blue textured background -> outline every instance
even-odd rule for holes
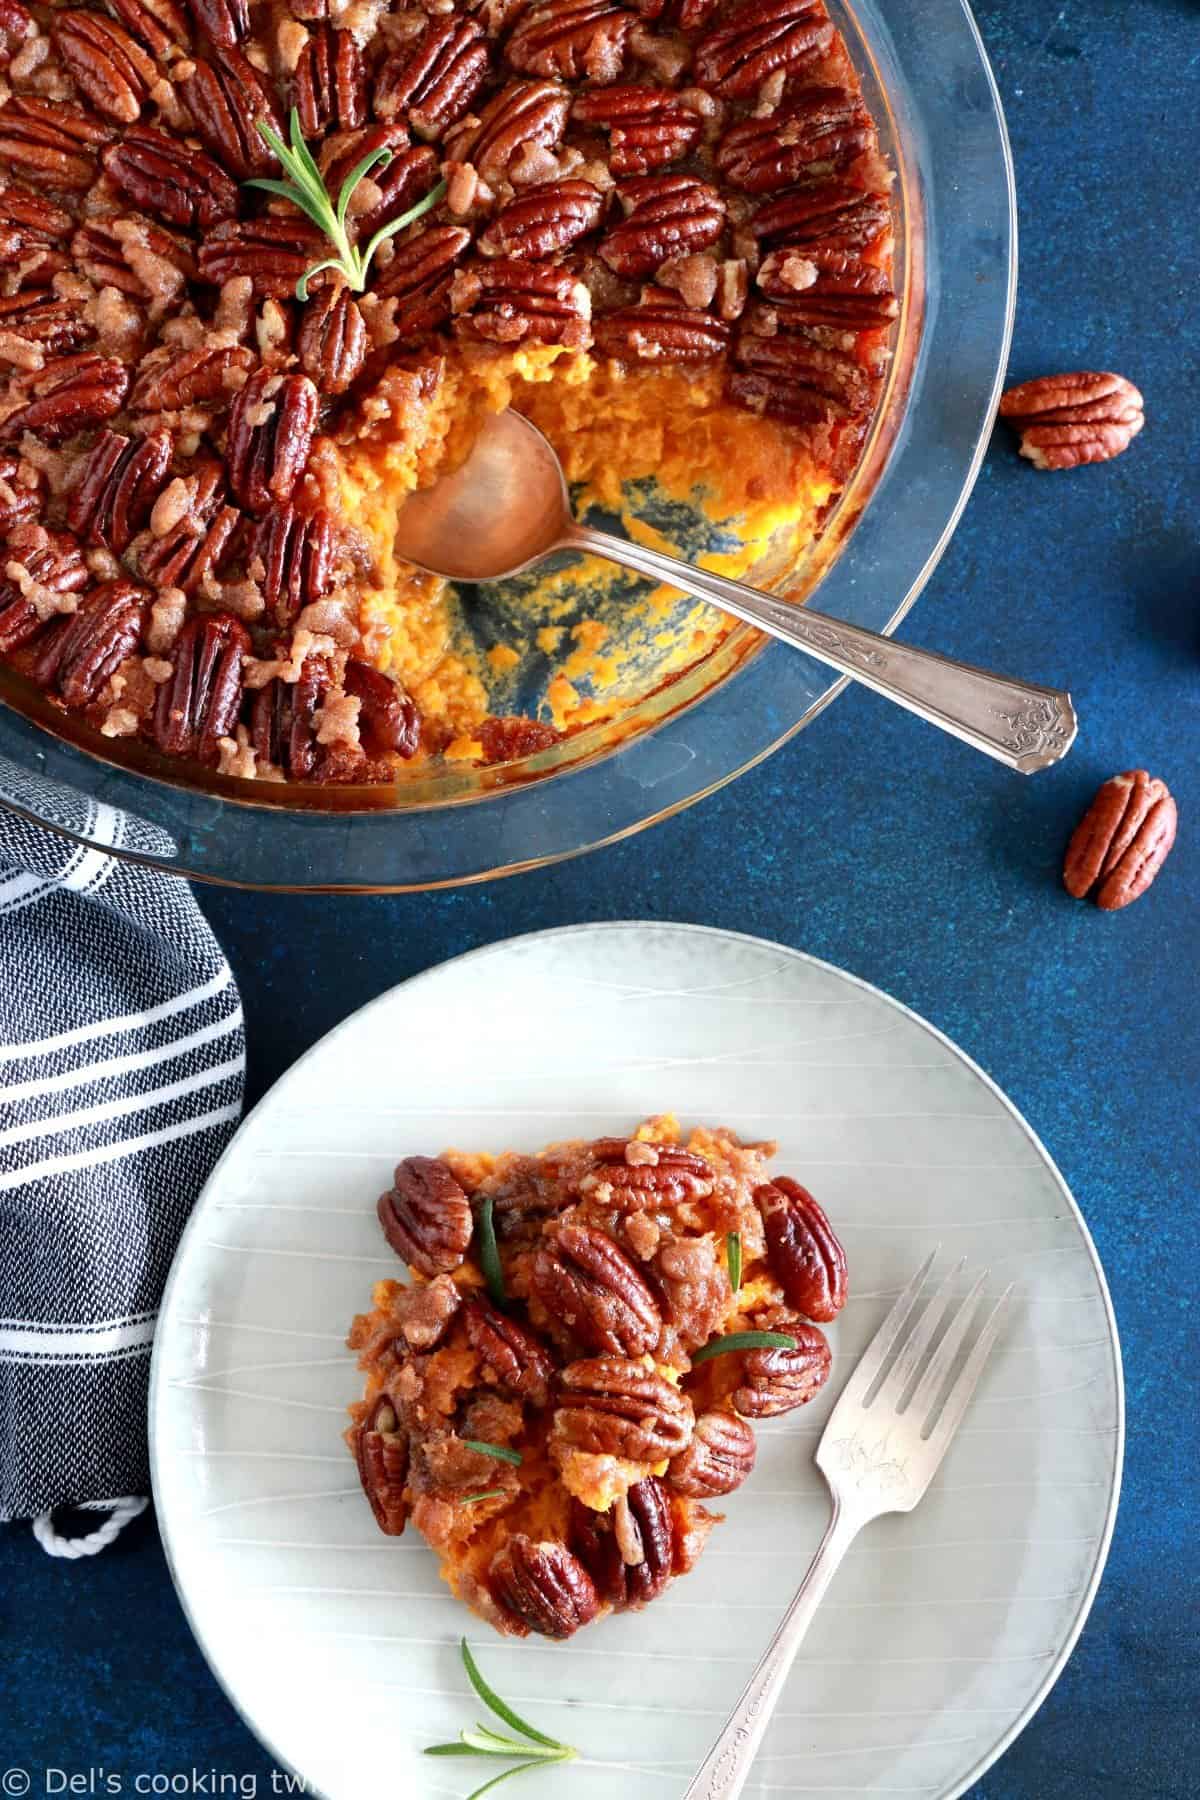
[[[600,855],[497,885],[429,898],[338,900],[201,895],[241,981],[250,1023],[252,1099],[347,1011],[425,966],[480,943],[563,921],[642,915],[727,925],[803,947],[879,984],[951,1034],[1014,1098],[1057,1159],[1088,1217],[1112,1284],[1128,1376],[1129,1426],[1124,1500],[1105,1580],[1078,1650],[1039,1716],[974,1792],[975,1799],[1194,1800],[1200,1788],[1197,1282],[1200,873],[1200,785],[1197,781],[1200,400],[1195,320],[1200,11],[1194,0],[989,0],[977,10],[1009,113],[1021,201],[1022,269],[1012,378],[1072,367],[1118,368],[1145,390],[1149,426],[1115,465],[1063,475],[1034,474],[998,434],[963,525],[903,635],[955,655],[1070,684],[1084,723],[1067,765],[1025,783],[862,693],[850,693],[766,766],[688,814]],[[47,1560],[23,1527],[0,1532],[0,1763],[170,1771],[201,1767],[267,1777],[272,1765],[224,1700],[188,1635],[148,1519],[103,1557],[82,1566]],[[1064,840],[1098,780],[1135,763],[1166,776],[1181,806],[1181,840],[1151,896],[1112,918],[1067,899],[1057,881]]]

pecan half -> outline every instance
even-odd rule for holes
[[[759,289],[779,305],[778,326],[784,330],[800,325],[860,331],[884,327],[898,315],[899,306],[887,271],[845,252],[811,249],[784,249],[771,252],[761,263],[756,278]]]
[[[687,32],[698,30],[707,24],[719,8],[722,0],[635,0],[635,7],[640,17],[645,20],[659,23],[672,29]]]
[[[699,1501],[673,1493],[671,1500],[674,1536],[673,1553],[673,1574],[687,1574],[697,1563],[713,1527],[722,1520],[723,1515],[710,1513]]]
[[[117,579],[98,586],[75,612],[55,625],[34,667],[34,679],[44,688],[56,690],[69,707],[85,707],[95,699],[106,681],[137,648],[147,621],[149,592],[126,579]]]
[[[531,1630],[555,1640],[564,1640],[595,1617],[601,1605],[589,1573],[564,1544],[552,1541],[536,1543],[524,1533],[517,1533],[496,1554],[489,1565],[487,1579],[493,1598],[511,1617],[520,1636]]]
[[[523,258],[547,258],[559,252],[599,225],[605,205],[598,188],[582,179],[564,179],[524,189],[502,206],[477,243],[483,255]]]
[[[213,399],[231,399],[239,384],[254,366],[255,356],[249,348],[241,345],[213,346],[206,343],[194,349],[180,352],[161,361],[149,360],[142,365],[130,399],[133,411],[176,411]]]
[[[721,1410],[711,1410],[698,1415],[691,1444],[671,1461],[666,1480],[677,1493],[701,1499],[732,1493],[752,1472],[756,1457],[756,1442],[752,1428],[736,1414]]]
[[[237,46],[250,32],[250,0],[187,0],[187,4],[201,31],[216,45],[222,48]]]
[[[631,279],[649,276],[668,258],[705,249],[717,241],[725,222],[725,205],[714,186],[696,177],[682,174],[653,174],[633,178],[617,191],[628,216],[605,236],[598,254],[615,273]]]
[[[605,1232],[579,1224],[564,1224],[535,1254],[531,1277],[534,1294],[550,1316],[580,1345],[598,1351],[635,1356],[654,1349],[661,1335],[663,1322],[654,1296],[633,1263]]]
[[[251,557],[260,560],[264,572],[258,580],[265,600],[282,626],[289,626],[303,607],[323,598],[332,588],[336,532],[333,516],[325,508],[306,514],[290,504],[273,509],[255,525],[251,542]]]
[[[417,1156],[404,1159],[395,1167],[393,1187],[380,1197],[377,1209],[381,1227],[391,1248],[416,1271],[429,1277],[456,1269],[464,1259],[473,1231],[473,1218],[468,1197],[443,1161]]]
[[[653,1272],[663,1297],[663,1310],[678,1342],[688,1351],[706,1342],[720,1327],[732,1300],[729,1279],[719,1260],[711,1237],[670,1237],[665,1236],[654,1258]]]
[[[891,229],[891,211],[886,196],[863,191],[844,178],[833,177],[804,187],[788,190],[758,208],[749,225],[753,235],[762,243],[859,253],[879,245]]]
[[[232,736],[241,704],[243,687],[242,662],[250,647],[250,637],[243,624],[229,613],[194,615],[184,625],[172,649],[173,674],[158,688],[152,726],[155,741],[166,754],[192,757],[202,761],[215,761],[219,753],[219,738]]]
[[[519,81],[510,83],[486,103],[477,120],[470,115],[449,133],[444,145],[445,154],[450,160],[472,163],[482,180],[494,186],[507,177],[510,165],[526,145],[537,145],[550,151],[558,146],[565,130],[571,102],[569,91],[553,82]]]
[[[1092,894],[1101,910],[1119,910],[1136,900],[1152,883],[1175,842],[1177,823],[1177,804],[1163,781],[1138,768],[1113,777],[1101,786],[1071,838],[1064,863],[1063,878],[1066,889],[1076,899]]]
[[[635,1484],[604,1514],[575,1502],[571,1514],[571,1547],[591,1576],[601,1600],[618,1610],[641,1608],[661,1593],[672,1577],[674,1527],[669,1499],[663,1484],[653,1476]]]
[[[798,181],[834,173],[876,147],[876,134],[871,116],[859,96],[842,87],[812,86],[766,117],[742,120],[727,130],[716,151],[716,166],[732,186],[754,194],[770,192]]]
[[[587,1453],[609,1454],[639,1462],[654,1462],[680,1454],[690,1441],[695,1420],[690,1399],[643,1363],[616,1356],[603,1356],[574,1362],[562,1371],[555,1407],[553,1430],[556,1440]]]
[[[154,59],[118,23],[96,12],[64,11],[56,14],[51,35],[62,61],[80,89],[102,114],[125,125],[136,123],[158,75]]]
[[[1067,469],[1112,459],[1123,452],[1145,424],[1142,394],[1124,377],[1108,372],[1080,372],[1032,379],[1005,392],[999,412],[1020,434],[1020,454],[1042,470]]]
[[[402,243],[375,285],[380,297],[398,299],[394,320],[400,344],[419,342],[450,317],[451,287],[456,263],[471,242],[469,231],[452,225],[431,225]]]
[[[112,130],[81,107],[25,95],[12,95],[0,109],[0,163],[7,172],[54,189],[83,189],[89,187],[97,175],[96,152],[113,138]]]
[[[408,1437],[402,1429],[392,1401],[385,1394],[379,1396],[371,1410],[356,1430],[354,1448],[361,1482],[381,1531],[388,1535],[402,1535],[408,1515],[408,1507],[405,1495],[409,1458]]]
[[[584,349],[591,343],[591,297],[586,287],[566,267],[528,263],[518,258],[499,258],[461,270],[452,283],[451,302],[458,334],[511,345],[525,341],[558,344]]]
[[[272,765],[284,771],[292,781],[306,781],[325,773],[327,758],[317,739],[318,726],[317,715],[333,686],[334,674],[329,657],[311,650],[303,661],[298,677],[293,682],[277,677],[255,693],[251,706],[249,724],[251,744],[260,763]]]
[[[329,193],[337,194],[350,174],[366,157],[379,150],[388,150],[393,156],[410,147],[411,137],[403,121],[393,121],[389,123],[368,125],[352,133],[337,133],[322,148],[318,162]]]
[[[144,218],[122,219],[110,217],[94,219],[80,226],[70,243],[74,263],[99,287],[111,286],[141,302],[158,297],[156,291],[160,277],[181,290],[184,281],[194,277],[195,269],[190,244]]]
[[[691,362],[709,360],[725,353],[730,339],[730,325],[708,313],[686,307],[675,293],[653,288],[646,291],[639,305],[621,308],[597,319],[595,327],[595,352],[624,361]]]
[[[129,373],[119,361],[87,352],[48,361],[28,384],[29,399],[0,423],[0,440],[15,440],[28,430],[50,441],[58,441],[114,415],[122,407],[129,384]]]
[[[171,0],[108,0],[109,9],[133,38],[158,60],[166,60],[177,50],[190,51],[191,32],[186,14]]]
[[[59,355],[76,349],[93,335],[93,329],[72,304],[56,298],[44,289],[0,296],[0,360],[29,368],[28,347],[37,346],[44,352]]]
[[[42,594],[50,600],[80,592],[91,579],[81,551],[75,539],[65,533],[51,532],[31,520],[16,520],[7,531],[0,553],[0,653],[7,653],[35,636],[45,621],[45,612],[35,602]],[[5,458],[3,466],[15,470],[15,459]],[[38,490],[29,489],[36,503]]]
[[[842,352],[815,347],[801,336],[780,333],[771,337],[743,331],[735,350],[737,366],[726,381],[729,396],[748,408],[810,431],[819,456],[832,468],[843,471],[854,465],[866,435],[879,383],[878,375]]]
[[[566,80],[589,80],[599,83],[615,81],[623,69],[627,39],[636,21],[635,15],[605,0],[543,0],[524,11],[506,45],[506,58],[510,65],[527,73]]]
[[[420,746],[420,713],[411,696],[390,677],[358,659],[351,658],[347,661],[343,679],[344,692],[360,700],[359,724],[363,745],[374,754],[399,756],[409,760]]]
[[[61,247],[75,227],[71,215],[39,194],[15,184],[0,187],[0,262],[4,264],[8,285],[44,288],[55,275],[70,265]]]
[[[609,167],[616,178],[650,172],[680,159],[696,146],[702,131],[702,119],[669,88],[627,85],[602,88],[579,95],[572,106],[573,121],[605,130],[610,138]]]
[[[344,393],[362,370],[367,354],[366,326],[357,302],[348,288],[331,284],[310,298],[304,307],[297,340],[297,353],[301,368],[313,379],[324,396],[331,397]]]
[[[748,98],[771,77],[781,73],[790,81],[823,58],[832,46],[835,31],[821,0],[746,0],[728,15],[723,25],[705,36],[696,50],[695,69],[701,84],[731,98]]]
[[[384,121],[401,117],[420,138],[437,139],[464,115],[486,79],[490,60],[483,31],[477,21],[452,14],[432,20],[415,42],[389,57],[380,71],[375,85],[374,104],[375,115]]]
[[[184,66],[188,72],[179,75],[179,89],[201,140],[218,160],[238,181],[277,173],[277,159],[258,131],[261,122],[281,131],[282,125],[276,100],[264,77],[232,43],[222,47],[219,61],[212,63],[201,59]]]
[[[302,51],[293,75],[294,100],[305,138],[312,139],[330,129],[353,130],[363,125],[367,112],[367,86],[366,69],[361,50],[352,32],[325,25],[314,26]]]
[[[847,1298],[847,1268],[844,1250],[821,1207],[807,1190],[787,1177],[781,1176],[754,1189],[754,1200],[763,1220],[769,1265],[784,1291],[787,1304],[813,1321],[827,1322],[835,1318]]]
[[[687,1199],[707,1196],[713,1190],[713,1167],[701,1156],[678,1145],[646,1143],[640,1139],[598,1139],[593,1146],[594,1166],[579,1182],[580,1194],[598,1199],[601,1204],[627,1212],[651,1206],[667,1208]]]
[[[301,277],[321,256],[327,241],[317,227],[298,217],[265,216],[254,220],[227,220],[217,225],[202,241],[198,253],[198,272],[201,280],[217,285],[242,276],[250,278],[256,297],[291,298]]]
[[[217,576],[242,517],[237,508],[224,504],[224,477],[221,465],[211,461],[203,463],[186,478],[180,478],[180,513],[160,534],[141,541],[136,551],[140,573],[157,586],[178,588],[188,595],[198,590],[209,576]]]
[[[366,240],[379,228],[406,211],[428,194],[439,179],[438,155],[429,145],[417,145],[394,153],[390,162],[373,170],[370,179],[381,196],[377,203],[357,216],[356,223],[360,238]]]
[[[554,1364],[548,1352],[532,1331],[501,1311],[482,1295],[474,1295],[465,1302],[464,1313],[468,1340],[479,1356],[484,1380],[530,1400],[535,1407],[544,1407],[548,1402],[554,1375]]]
[[[23,463],[17,452],[0,452],[0,534],[8,534],[15,527],[39,515],[44,504],[44,484],[41,474],[32,465]]]
[[[741,1416],[752,1418],[773,1417],[808,1403],[828,1378],[832,1359],[828,1344],[818,1327],[778,1311],[770,1320],[771,1328],[785,1331],[797,1339],[795,1348],[757,1349],[740,1353],[740,1382],[732,1396],[732,1405]]]
[[[187,147],[156,127],[136,125],[123,134],[120,140],[105,151],[101,161],[112,180],[138,205],[168,225],[183,229],[198,227],[206,231],[223,220],[235,218],[238,206],[238,187],[212,158],[195,147]]]
[[[137,441],[105,428],[89,453],[82,478],[71,495],[67,516],[68,526],[89,544],[104,544],[116,555],[122,555],[145,522],[167,478],[173,453],[171,432],[162,428]]]
[[[268,369],[258,369],[235,397],[230,413],[226,453],[231,491],[246,511],[259,514],[288,501],[306,463],[316,422],[319,403],[317,390],[308,376],[275,374]]]

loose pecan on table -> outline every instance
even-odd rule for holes
[[[754,1189],[754,1199],[763,1221],[769,1266],[783,1290],[788,1305],[809,1319],[819,1322],[831,1322],[845,1304],[847,1293],[847,1268],[844,1250],[822,1208],[805,1188],[787,1177],[781,1176]]]
[[[0,652],[7,653],[34,637],[45,622],[30,590],[38,590],[47,597],[71,596],[88,586],[91,578],[76,538],[66,533],[52,532],[31,520],[16,520],[7,531],[0,552]],[[3,467],[15,470],[15,459],[5,459]],[[37,502],[37,489],[29,490]]]
[[[319,401],[316,387],[306,375],[281,375],[260,367],[237,394],[230,411],[226,453],[231,491],[246,511],[259,515],[289,500],[306,463],[316,423]]]
[[[654,1349],[661,1335],[663,1322],[655,1298],[636,1267],[608,1234],[587,1225],[565,1224],[536,1251],[532,1271],[533,1292],[547,1313],[580,1345],[593,1350],[635,1356]]]
[[[1077,372],[1032,379],[1005,392],[999,412],[1020,434],[1020,454],[1042,470],[1066,469],[1109,460],[1122,453],[1144,425],[1143,397],[1137,388],[1123,376],[1111,373]]]
[[[392,1249],[415,1270],[429,1277],[455,1269],[463,1261],[472,1235],[473,1220],[469,1199],[445,1163],[440,1160],[417,1156],[404,1159],[395,1167],[393,1187],[380,1196],[377,1209],[383,1233]]]
[[[691,175],[655,173],[629,179],[617,191],[627,216],[604,236],[598,255],[616,274],[633,279],[649,276],[668,258],[709,248],[720,237],[725,221],[725,204],[712,184]]]
[[[613,82],[621,74],[627,43],[636,15],[605,0],[544,0],[524,10],[506,44],[506,57],[511,66],[531,74],[568,80],[589,80],[599,83]]]
[[[68,10],[55,13],[51,36],[66,68],[80,90],[102,114],[125,126],[135,124],[159,74],[153,58],[117,22],[97,12]]]
[[[515,1534],[495,1555],[488,1569],[488,1584],[494,1599],[508,1616],[507,1629],[520,1636],[531,1630],[552,1639],[564,1640],[595,1617],[601,1604],[590,1576],[579,1560],[561,1543],[550,1541],[536,1543],[524,1533]]]
[[[626,1494],[615,1501],[607,1513],[599,1513],[577,1502],[572,1507],[570,1541],[573,1551],[589,1572],[602,1602],[618,1610],[639,1609],[661,1594],[672,1576],[674,1529],[670,1502],[662,1482],[651,1476],[631,1486]]]
[[[771,1328],[787,1332],[797,1340],[794,1348],[761,1348],[740,1353],[740,1381],[731,1398],[737,1412],[747,1418],[775,1417],[809,1402],[828,1378],[832,1360],[828,1344],[819,1328],[802,1320],[779,1313],[770,1319]]]
[[[1176,838],[1177,806],[1165,783],[1138,768],[1113,777],[1101,786],[1072,836],[1065,858],[1063,880],[1068,892],[1077,899],[1092,894],[1100,910],[1120,910],[1141,896],[1155,879]]]
[[[69,707],[85,707],[96,699],[105,682],[137,648],[146,624],[150,591],[122,578],[102,584],[90,593],[76,612],[59,621],[52,629],[34,667],[34,677],[41,687],[56,690]]]
[[[686,155],[698,142],[703,127],[701,117],[669,88],[629,85],[603,87],[577,96],[570,115],[575,122],[600,128],[608,133],[610,149],[608,163],[614,177],[642,174],[662,168]]]
[[[173,454],[173,440],[170,431],[160,428],[137,441],[107,428],[100,433],[88,456],[82,477],[69,499],[67,525],[89,544],[104,544],[116,555],[122,555],[149,516],[152,507],[166,481]]]
[[[175,138],[153,126],[136,125],[124,132],[119,140],[104,151],[101,162],[111,178],[135,203],[165,224],[182,229],[200,228],[205,231],[224,220],[234,219],[238,208],[238,186],[212,157],[195,147],[186,147]]]
[[[404,1491],[408,1472],[409,1452],[407,1435],[400,1425],[393,1403],[386,1395],[380,1395],[355,1433],[354,1449],[361,1482],[381,1531],[388,1535],[402,1535],[408,1514]]]
[[[602,1356],[573,1362],[562,1371],[554,1408],[553,1436],[558,1442],[587,1453],[607,1454],[639,1462],[654,1462],[680,1454],[690,1442],[695,1418],[690,1400],[669,1382],[641,1362],[617,1356]]]
[[[730,98],[749,98],[775,74],[793,80],[825,56],[833,43],[834,29],[821,0],[745,0],[728,15],[723,25],[707,34],[700,42],[695,57],[696,76],[705,85]]]
[[[466,1301],[464,1311],[468,1340],[479,1356],[484,1380],[529,1400],[536,1407],[544,1406],[549,1398],[554,1375],[554,1363],[545,1348],[532,1331],[496,1307],[482,1295],[473,1295]]]
[[[28,431],[38,434],[53,443],[115,415],[123,405],[129,384],[129,373],[121,362],[88,351],[51,360],[25,384],[29,398],[0,423],[0,440],[12,441]]]
[[[196,614],[185,623],[171,650],[172,674],[158,689],[152,726],[156,744],[167,754],[216,761],[220,738],[233,736],[242,697],[243,686],[242,663],[250,648],[250,636],[242,622],[228,613]]]
[[[500,208],[477,242],[483,255],[522,258],[547,258],[561,251],[599,225],[605,207],[599,190],[585,179],[565,179],[523,189]]]
[[[435,139],[462,118],[486,79],[489,61],[485,35],[476,20],[452,15],[431,20],[417,40],[389,57],[378,74],[374,92],[374,110],[378,119],[389,120],[402,116],[406,124],[422,139]]]
[[[725,1495],[735,1490],[752,1472],[756,1457],[756,1442],[752,1428],[738,1414],[719,1410],[709,1410],[698,1415],[691,1444],[671,1461],[666,1479],[672,1489],[686,1496],[703,1499]]]
[[[517,344],[525,341],[565,345],[583,350],[591,344],[591,297],[585,285],[566,267],[526,262],[519,258],[504,257],[467,266],[455,276],[450,295],[458,335],[504,344]]]

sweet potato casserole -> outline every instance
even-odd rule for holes
[[[743,1144],[730,1130],[697,1128],[684,1144],[674,1118],[648,1120],[630,1137],[555,1144],[537,1154],[413,1156],[400,1163],[378,1209],[386,1240],[412,1270],[413,1282],[382,1281],[349,1334],[367,1381],[346,1436],[380,1529],[398,1536],[410,1518],[436,1552],[452,1591],[503,1634],[565,1638],[604,1612],[645,1605],[696,1562],[718,1518],[704,1502],[734,1491],[755,1465],[753,1424],[807,1403],[826,1380],[832,1359],[821,1327],[846,1301],[846,1259],[824,1213],[804,1187],[767,1171],[773,1144]]]
[[[889,174],[847,50],[820,0],[222,0],[107,0],[107,10],[0,0],[0,538],[0,657],[98,730],[231,775],[312,782],[390,781],[411,760],[507,761],[612,710],[619,651],[570,598],[577,574],[556,577],[527,623],[480,650],[453,590],[396,559],[393,520],[406,495],[466,454],[483,414],[514,403],[545,431],[563,458],[579,507],[601,506],[644,531],[627,498],[638,482],[722,528],[711,566],[744,574],[780,536],[802,548],[859,456],[879,397],[894,299]],[[279,182],[289,122],[331,202],[345,194],[348,263]],[[647,641],[663,640],[659,674],[694,663],[726,625],[705,608],[667,645],[661,593],[645,599]],[[545,663],[540,719],[504,711],[505,676],[533,645]],[[376,233],[424,208],[369,256]]]

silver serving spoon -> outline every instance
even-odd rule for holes
[[[528,420],[511,410],[489,417],[469,457],[457,470],[411,496],[397,514],[396,554],[422,569],[458,582],[494,581],[518,574],[557,549],[588,552],[710,603],[818,659],[1021,773],[1033,773],[1062,759],[1075,739],[1078,721],[1069,695],[1064,691],[987,672],[870,632],[628,541],[577,523],[572,517],[566,483],[554,448]]]

